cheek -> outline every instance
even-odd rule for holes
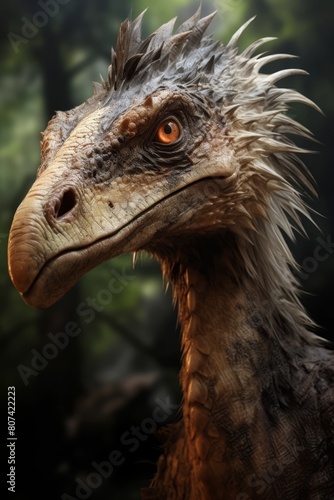
[[[225,125],[213,123],[209,127],[205,124],[197,130],[197,133],[194,139],[194,160],[201,160],[205,158],[211,161],[215,159],[215,158],[220,159],[230,150],[232,150],[231,139],[227,134],[227,129]]]

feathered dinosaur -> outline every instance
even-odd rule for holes
[[[41,164],[34,184],[17,211],[11,229],[9,247],[10,274],[23,299],[32,307],[48,307],[60,298],[84,273],[102,262],[124,252],[146,250],[159,259],[164,273],[173,286],[182,327],[183,364],[180,378],[184,396],[182,420],[171,429],[154,481],[142,494],[149,499],[297,499],[328,500],[334,497],[334,358],[331,344],[311,333],[312,324],[298,298],[298,285],[292,270],[297,267],[282,233],[293,239],[294,229],[303,230],[299,214],[309,216],[300,193],[312,190],[312,180],[298,154],[304,152],[292,142],[292,135],[310,137],[310,132],[286,114],[291,102],[313,103],[295,91],[274,85],[286,76],[304,73],[297,68],[266,74],[260,72],[264,65],[289,55],[254,55],[267,38],[255,42],[240,54],[236,42],[247,24],[235,34],[226,46],[204,35],[213,15],[201,19],[199,11],[173,32],[174,19],[144,40],[140,37],[142,17],[122,23],[106,82],[94,85],[94,97],[70,111],[56,113],[43,135]]]

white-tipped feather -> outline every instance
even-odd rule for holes
[[[234,34],[231,38],[227,45],[227,48],[235,48],[237,45],[239,39],[242,34],[247,28],[255,18],[257,16],[253,16],[253,17],[244,23]]]

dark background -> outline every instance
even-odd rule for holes
[[[46,311],[31,310],[23,303],[8,277],[6,251],[9,228],[15,210],[33,181],[39,160],[39,135],[56,109],[67,110],[91,96],[91,81],[106,75],[110,54],[120,22],[130,15],[134,17],[148,6],[144,27],[145,35],[177,14],[181,22],[194,12],[199,4],[183,0],[155,1],[71,0],[54,3],[46,18],[40,3],[34,0],[6,0],[0,4],[0,127],[0,179],[1,225],[0,229],[1,311],[1,407],[4,418],[1,424],[2,447],[6,459],[7,405],[7,386],[16,386],[16,480],[16,499],[38,498],[59,499],[66,493],[74,496],[78,478],[87,483],[87,476],[95,471],[91,463],[106,461],[113,450],[120,450],[125,460],[109,476],[78,498],[106,499],[139,499],[139,490],[155,472],[154,463],[159,453],[159,442],[147,430],[138,441],[138,449],[134,452],[120,442],[123,433],[151,418],[158,401],[169,400],[174,406],[168,420],[176,420],[179,414],[175,407],[180,400],[177,376],[179,367],[179,336],[176,326],[176,314],[171,305],[170,291],[165,295],[158,265],[144,255],[133,270],[131,256],[124,256],[107,263],[90,273],[58,304]],[[320,143],[315,146],[319,153],[307,156],[306,161],[317,182],[320,199],[311,202],[318,228],[307,224],[309,239],[298,238],[294,252],[301,267],[300,281],[304,290],[303,301],[320,328],[319,334],[334,339],[331,328],[333,322],[332,287],[334,260],[331,250],[324,261],[317,261],[314,253],[321,239],[332,241],[334,212],[333,185],[334,98],[333,31],[334,5],[332,0],[226,0],[202,1],[204,14],[218,9],[213,31],[226,43],[237,27],[255,14],[256,18],[242,38],[243,46],[261,36],[277,36],[278,40],[267,46],[268,50],[296,54],[301,58],[293,63],[307,70],[311,76],[288,79],[283,85],[293,86],[316,102],[324,110],[325,117],[302,106],[293,106],[291,114],[312,130]],[[50,341],[48,335],[63,332],[68,322],[74,322],[80,331],[46,366],[22,379],[17,367],[30,367],[35,352],[41,353]],[[129,276],[128,284],[89,321],[76,313],[77,307],[89,298],[101,297],[114,270]],[[1,470],[3,478],[8,471],[7,463]]]

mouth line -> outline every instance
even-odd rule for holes
[[[80,252],[89,249],[114,237],[120,233],[125,229],[138,220],[143,217],[149,212],[167,200],[197,184],[211,180],[225,180],[233,176],[233,174],[228,176],[221,175],[204,177],[196,180],[189,184],[188,184],[169,194],[148,207],[143,211],[134,216],[130,221],[124,224],[116,230],[88,244],[87,245],[69,248],[57,254],[44,263],[27,290],[21,294],[24,297],[28,296],[41,276],[45,271],[46,268],[63,256],[77,251]]]

